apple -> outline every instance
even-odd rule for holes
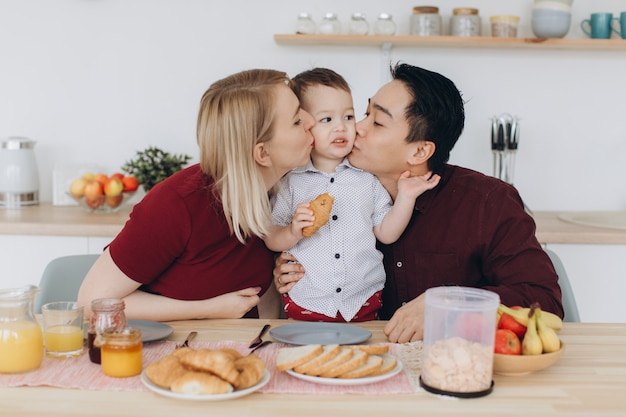
[[[496,329],[495,335],[494,352],[499,354],[516,355],[520,355],[522,351],[522,344],[519,337],[510,329]]]
[[[105,193],[104,192],[102,184],[96,180],[91,180],[89,181],[88,181],[84,188],[84,195],[89,198],[93,198],[101,196]]]
[[[99,207],[104,204],[105,200],[105,196],[103,195],[86,195],[85,197],[85,201],[88,206],[95,209]]]
[[[108,177],[106,174],[101,173],[94,175],[94,180],[95,180],[101,183],[102,186],[104,187],[109,178]]]
[[[107,196],[113,196],[111,197],[117,196],[122,194],[124,187],[121,179],[115,178],[111,178],[105,183],[104,188],[104,194]]]
[[[124,174],[117,172],[110,176],[110,179],[116,178],[120,180],[122,180],[124,178]]]
[[[79,199],[83,197],[84,195],[84,189],[87,183],[87,181],[83,178],[78,178],[71,183],[70,188],[70,194],[75,198]]]
[[[512,317],[506,313],[502,313],[498,322],[498,329],[508,329],[513,331],[519,338],[523,338],[526,332],[527,328],[522,324],[518,322]]]
[[[119,194],[114,196],[108,195],[106,197],[106,203],[109,207],[114,208],[118,207],[122,202],[124,197],[122,193]]]
[[[95,176],[92,172],[87,172],[81,177],[87,181],[93,180]]]
[[[123,191],[125,192],[129,192],[136,191],[139,186],[139,183],[137,179],[133,176],[126,176],[122,179],[123,187]]]

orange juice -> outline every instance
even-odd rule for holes
[[[84,332],[79,326],[65,325],[59,325],[48,328],[45,332],[44,336],[46,352],[54,356],[61,355],[78,355],[81,351],[82,353]]]
[[[43,357],[43,338],[40,326],[36,322],[20,320],[18,321],[4,322],[0,322],[0,373],[17,373],[37,369],[41,364]]]
[[[108,330],[103,333],[104,343],[101,348],[101,368],[104,374],[114,377],[128,377],[140,374],[142,370],[142,347],[141,332],[137,329],[126,328],[121,330]]]

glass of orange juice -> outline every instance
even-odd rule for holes
[[[139,375],[142,371],[143,362],[142,357],[143,347],[141,331],[136,328],[127,327],[116,329],[106,329],[101,336],[103,340],[101,348],[101,369],[104,374],[113,377],[129,377]]]
[[[83,352],[84,338],[83,324],[84,312],[84,307],[78,305],[74,302],[52,302],[42,306],[42,311],[44,335],[44,342],[46,354],[51,357],[65,358],[69,357],[78,356]]]

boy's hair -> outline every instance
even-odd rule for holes
[[[308,88],[314,86],[322,85],[342,90],[351,93],[350,87],[344,78],[334,71],[326,68],[315,68],[310,70],[304,71],[295,76],[292,80],[292,88],[302,105],[303,101],[303,96]]]

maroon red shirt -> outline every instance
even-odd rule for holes
[[[516,188],[502,181],[471,170],[448,164],[444,170],[440,184],[434,189],[423,194],[417,199],[414,213],[408,227],[398,241],[391,245],[378,245],[383,254],[387,280],[383,295],[383,307],[379,314],[382,319],[389,319],[398,307],[420,295],[428,288],[445,285],[454,285],[483,288],[498,293],[503,304],[528,306],[534,302],[540,302],[541,308],[563,316],[563,311],[558,277],[549,258],[535,237],[536,226],[533,219],[525,212],[522,201]]]
[[[179,172],[152,188],[140,202],[134,206],[129,219],[122,230],[110,245],[110,252],[114,262],[128,277],[142,284],[142,290],[176,299],[187,300],[205,299],[250,287],[262,287],[263,293],[272,282],[273,256],[260,238],[250,238],[244,246],[229,231],[219,199],[213,191],[213,181],[201,172],[199,165],[194,165]],[[256,307],[247,317],[257,316]]]

